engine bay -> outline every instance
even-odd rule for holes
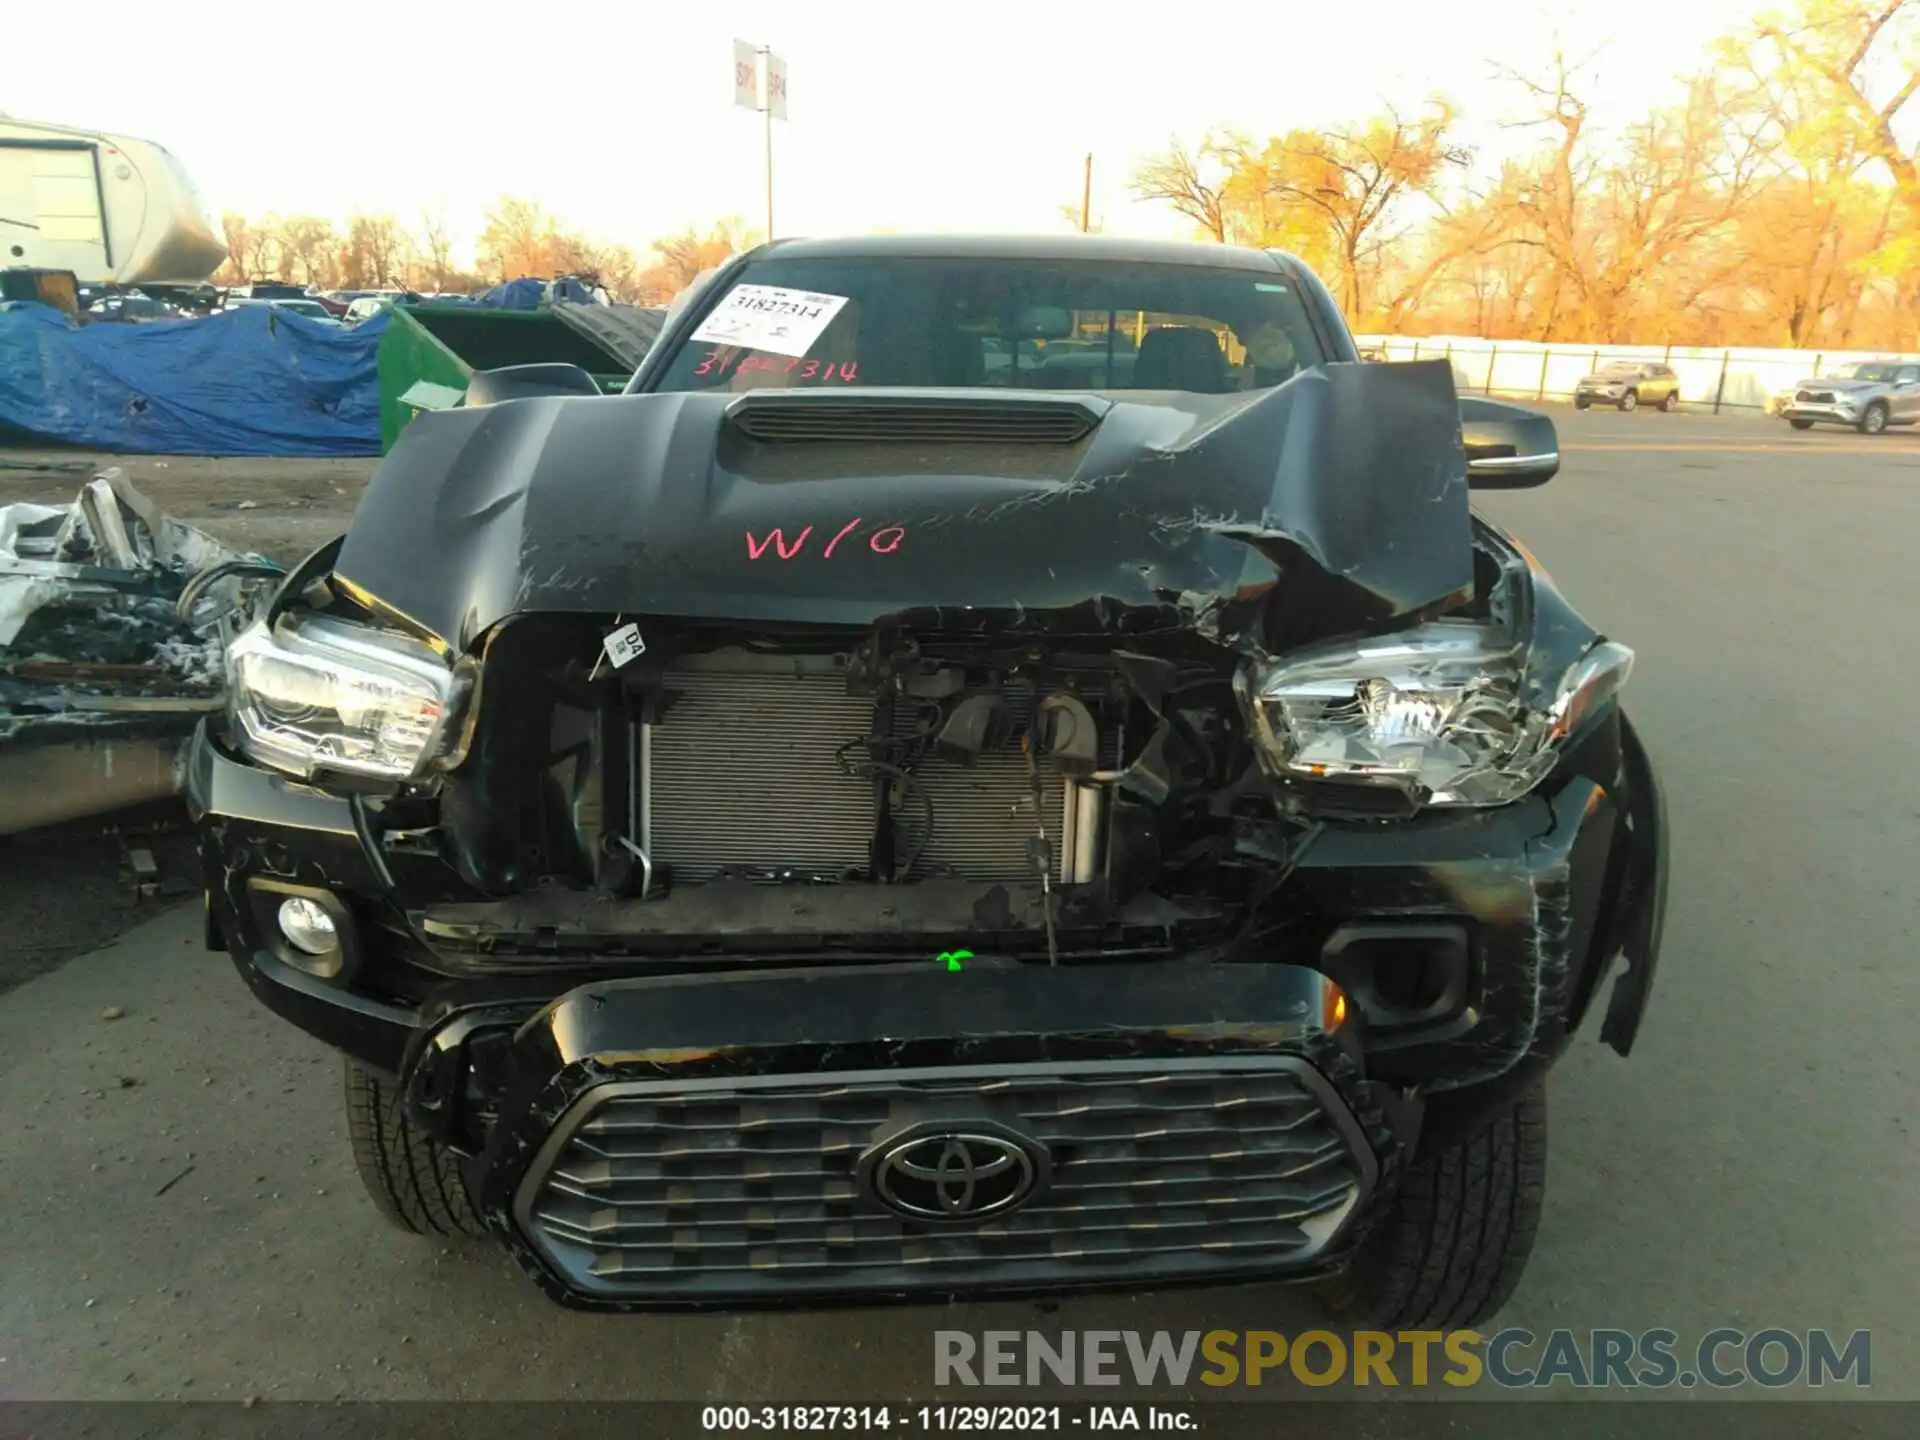
[[[1128,636],[908,629],[748,631],[694,622],[530,616],[500,627],[487,645],[458,763],[442,780],[438,801],[443,853],[480,896],[519,898],[515,907],[476,903],[477,930],[457,905],[439,908],[425,928],[445,944],[530,932],[603,949],[616,940],[701,936],[708,942],[856,933],[1017,935],[1044,954],[1079,940],[1112,954],[1119,926],[1218,917],[1247,884],[1246,857],[1236,858],[1235,824],[1278,828],[1235,705],[1232,653],[1174,624]],[[637,622],[642,649],[617,667],[607,658],[604,636]]]

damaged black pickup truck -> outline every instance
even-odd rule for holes
[[[206,862],[210,935],[272,1011],[343,1051],[353,1152],[374,1200],[405,1229],[495,1234],[557,1300],[607,1310],[789,1306],[1313,1279],[1344,1314],[1403,1328],[1469,1324],[1500,1308],[1525,1267],[1544,1193],[1546,1073],[1588,1016],[1622,1056],[1634,1044],[1658,954],[1666,876],[1661,798],[1618,696],[1633,654],[1583,623],[1524,548],[1469,512],[1469,484],[1539,484],[1559,463],[1546,418],[1457,396],[1446,364],[1364,364],[1323,284],[1292,257],[1216,246],[892,238],[773,244],[736,259],[685,295],[624,395],[552,365],[479,374],[462,408],[418,417],[377,472],[348,534],[290,573],[268,615],[232,645],[230,711],[197,738],[187,782]]]

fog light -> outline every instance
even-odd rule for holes
[[[323,956],[335,950],[339,942],[337,927],[332,917],[316,901],[298,896],[285,899],[278,909],[278,925],[289,944],[308,955]]]
[[[1471,948],[1465,927],[1452,923],[1425,924],[1393,923],[1350,923],[1339,926],[1323,946],[1321,968],[1349,993],[1352,1004],[1365,1018],[1370,1035],[1434,1023],[1458,1015],[1465,1005]]]

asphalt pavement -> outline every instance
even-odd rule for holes
[[[1795,434],[1777,420],[1558,410],[1566,468],[1543,490],[1485,496],[1484,509],[1526,541],[1592,621],[1639,652],[1627,699],[1670,789],[1675,866],[1666,944],[1652,1011],[1632,1059],[1620,1061],[1589,1031],[1553,1078],[1549,1202],[1532,1266],[1500,1325],[1673,1329],[1690,1341],[1712,1328],[1872,1331],[1872,1395],[1920,1400],[1920,1210],[1914,860],[1920,855],[1920,764],[1915,761],[1920,435]],[[500,1255],[415,1240],[385,1229],[361,1194],[346,1152],[338,1061],[258,1008],[224,959],[200,948],[198,907],[186,906],[0,998],[0,1398],[824,1400],[931,1397],[934,1329],[1306,1329],[1317,1314],[1297,1291],[1263,1288],[1067,1302],[726,1318],[591,1318],[552,1307]],[[1745,1433],[1809,1433],[1807,1427],[1755,1411]]]

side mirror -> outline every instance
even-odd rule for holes
[[[1561,467],[1556,429],[1550,417],[1515,406],[1476,397],[1461,397],[1462,436],[1467,454],[1469,486],[1474,489],[1516,489],[1537,487],[1551,480]]]
[[[603,393],[599,385],[587,371],[572,363],[531,363],[474,372],[470,380],[464,402],[468,409],[521,398],[585,395],[599,396]]]

